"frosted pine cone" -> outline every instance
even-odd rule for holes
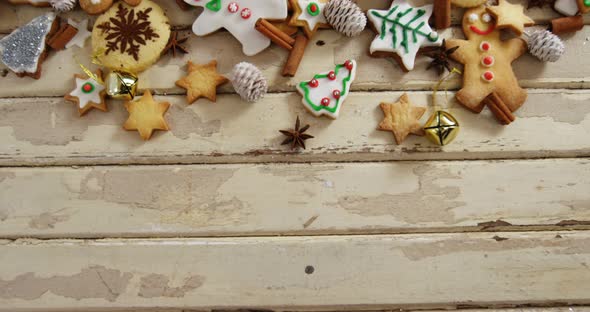
[[[565,50],[564,44],[559,37],[552,33],[546,30],[540,30],[535,32],[534,32],[528,36],[528,45],[530,53],[535,56],[542,61],[549,62],[556,62],[563,54]]]
[[[235,65],[231,74],[231,81],[236,91],[241,97],[243,99],[249,102],[254,102],[264,97],[267,91],[267,83],[266,79],[260,70],[252,64],[246,62],[242,62]]]
[[[72,10],[75,6],[77,2],[77,0],[50,0],[50,3],[55,10],[60,12],[64,12]]]
[[[355,3],[350,0],[332,0],[325,6],[324,13],[325,17],[335,30],[349,37],[357,36],[363,31],[367,23],[367,19],[365,15],[359,7]]]

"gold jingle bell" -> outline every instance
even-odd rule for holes
[[[106,84],[107,94],[114,99],[132,100],[134,98],[137,88],[138,81],[138,77],[134,74],[128,72],[120,71],[111,71],[108,75],[106,79]]]
[[[457,120],[450,113],[443,111],[436,111],[429,119],[426,123],[424,127],[425,134],[428,139],[432,142],[439,145],[443,146],[448,144],[452,142],[456,137],[459,131],[460,126]]]

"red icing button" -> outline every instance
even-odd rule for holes
[[[310,6],[310,10],[313,12],[317,12],[318,8],[316,4],[315,3]]]
[[[480,50],[485,51],[489,51],[491,47],[491,44],[489,42],[485,41],[483,41],[480,45]]]
[[[82,88],[83,88],[83,91],[88,92],[92,91],[92,85],[88,83],[86,84],[84,84]]]
[[[353,63],[349,60],[348,60],[344,63],[345,67],[349,70],[352,70],[353,68]]]
[[[493,56],[487,56],[483,58],[482,59],[482,65],[489,67],[493,65],[495,60]]]
[[[236,13],[239,9],[239,5],[235,2],[230,2],[227,7],[228,11],[232,13]]]
[[[337,90],[334,90],[332,94],[334,95],[332,96],[336,99],[339,99],[341,95],[341,91]]]
[[[252,13],[250,9],[246,8],[241,11],[241,17],[244,19],[249,19],[251,17]]]
[[[328,78],[331,80],[335,80],[336,79],[336,75],[334,71],[330,71],[328,74]]]
[[[308,82],[308,85],[313,88],[315,88],[319,86],[319,81],[316,79],[312,79],[312,80]]]
[[[493,81],[494,77],[494,76],[493,72],[489,71],[486,71],[482,76],[482,77],[484,80],[490,82],[488,81]]]
[[[321,105],[324,106],[329,106],[330,104],[330,99],[328,98],[323,98],[321,101]]]

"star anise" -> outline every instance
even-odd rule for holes
[[[425,55],[433,59],[429,65],[428,65],[427,69],[434,68],[438,70],[438,74],[441,75],[444,73],[445,67],[449,72],[452,70],[449,63],[450,55],[456,51],[460,47],[454,47],[449,49],[445,49],[445,40],[443,39],[442,45],[434,50],[425,53]]]
[[[527,9],[530,9],[534,7],[538,7],[541,8],[545,6],[552,6],[555,1],[556,0],[529,0],[527,7]]]
[[[304,133],[309,129],[310,125],[306,125],[300,128],[300,120],[298,115],[297,118],[294,130],[278,130],[284,135],[288,137],[280,145],[291,144],[291,149],[294,149],[298,147],[305,149],[305,140],[310,139],[315,137]]]
[[[167,52],[172,52],[172,57],[176,57],[177,52],[184,54],[188,54],[188,50],[184,47],[180,45],[184,43],[188,40],[188,37],[182,38],[183,39],[178,39],[178,32],[174,31],[171,34],[168,44],[167,44],[162,53],[162,55],[169,53]]]

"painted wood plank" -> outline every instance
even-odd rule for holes
[[[589,91],[565,90],[531,90],[528,103],[517,112],[518,120],[508,127],[500,126],[487,110],[477,116],[456,104],[450,104],[449,109],[460,121],[462,130],[455,142],[442,148],[431,143],[422,137],[411,136],[401,145],[396,145],[392,133],[375,130],[384,116],[378,106],[381,101],[396,101],[402,92],[351,93],[343,108],[339,119],[315,118],[302,107],[299,95],[291,93],[272,94],[256,104],[243,103],[236,95],[219,96],[217,104],[202,100],[188,107],[184,98],[179,96],[159,97],[155,99],[168,101],[173,104],[166,116],[171,128],[170,132],[157,132],[150,141],[142,142],[137,132],[121,129],[128,115],[121,103],[113,102],[109,113],[94,111],[80,119],[74,105],[57,98],[0,99],[0,166],[31,165],[132,164],[259,162],[355,161],[390,160],[524,158],[547,157],[581,157],[590,155],[590,120]],[[294,152],[280,144],[284,137],[277,130],[292,128],[297,115],[311,125],[310,133],[317,138],[308,141],[308,150]],[[427,106],[429,94],[425,92],[411,92],[410,98],[416,105]],[[422,123],[431,115],[430,111],[423,116]],[[444,102],[444,94],[440,93],[439,102]]]
[[[412,235],[240,238],[133,240],[75,240],[53,241],[20,240],[0,244],[0,311],[25,310],[29,311],[112,308],[182,307],[199,309],[222,308],[317,309],[374,308],[443,308],[470,304],[483,306],[539,304],[588,304],[590,300],[586,285],[590,277],[590,233],[573,231],[560,233],[551,232],[497,233],[477,233]]]
[[[140,89],[154,89],[161,93],[174,94],[184,94],[185,91],[175,86],[175,81],[184,75],[187,61],[204,63],[217,58],[220,73],[229,75],[233,66],[242,61],[250,62],[258,66],[267,78],[271,92],[294,91],[298,82],[308,80],[317,72],[331,69],[335,64],[343,62],[347,59],[356,59],[359,64],[356,79],[352,86],[352,90],[361,91],[392,90],[430,90],[440,78],[434,70],[425,70],[431,60],[427,57],[418,57],[415,70],[409,73],[403,73],[397,64],[390,59],[371,58],[368,54],[368,48],[374,34],[367,30],[361,36],[352,39],[343,37],[332,31],[322,31],[309,46],[295,78],[284,78],[280,74],[288,53],[280,47],[274,46],[253,57],[243,56],[238,42],[225,32],[205,37],[191,36],[188,31],[182,33],[190,38],[187,44],[190,48],[191,53],[175,59],[170,56],[165,56],[155,65],[140,75]],[[586,57],[590,50],[586,40],[590,35],[590,26],[565,39],[566,53],[557,63],[544,63],[528,54],[514,62],[515,73],[523,87],[534,88],[590,88],[590,59]],[[61,96],[71,91],[73,74],[82,72],[78,64],[81,63],[91,68],[90,59],[91,51],[90,42],[85,49],[74,48],[52,54],[43,65],[44,74],[39,81],[29,78],[19,78],[9,71],[5,77],[0,76],[0,97],[20,97]],[[443,37],[462,37],[461,31],[456,27],[443,32]],[[453,89],[460,87],[460,77],[448,81],[446,87]],[[224,93],[234,92],[230,83],[220,88],[219,92]]]
[[[37,8],[25,6],[16,6],[8,4],[4,1],[0,1],[0,33],[7,33],[19,26],[24,24],[41,14],[50,10],[49,8]],[[173,0],[155,0],[166,12],[172,24],[177,27],[189,27],[198,15],[201,9],[194,9],[187,11],[183,11],[178,8]],[[524,12],[539,24],[547,24],[550,19],[561,17],[560,15],[548,7],[543,8],[533,8]],[[388,8],[391,0],[360,0],[356,1],[364,11],[372,8],[381,9]],[[65,18],[71,18],[78,19],[87,18],[87,15],[79,9],[61,15]],[[464,10],[459,8],[453,8],[452,17],[452,22],[455,26],[459,24]],[[415,0],[411,2],[416,5],[421,5],[431,3],[431,1],[425,0]],[[527,0],[517,0],[510,2],[523,4],[526,8]],[[590,20],[586,14],[585,21],[587,24]]]
[[[0,168],[0,237],[17,238],[22,237],[63,238],[217,236],[292,235],[366,233],[451,232],[489,230],[560,229],[569,224],[578,229],[590,229],[590,159],[552,159],[554,160],[419,162],[319,164],[156,166],[61,168]]]

